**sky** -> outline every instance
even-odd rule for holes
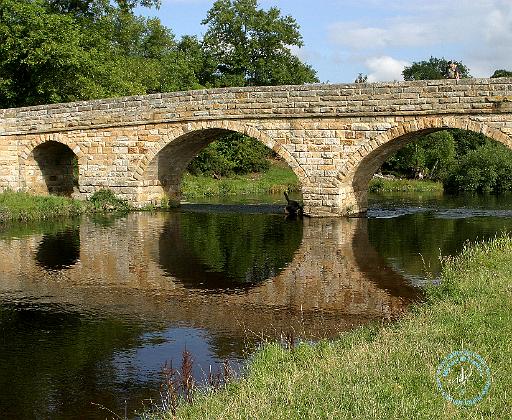
[[[359,73],[367,74],[369,82],[403,80],[402,71],[405,66],[434,57],[460,61],[468,67],[473,77],[489,77],[497,69],[506,69],[512,71],[512,0],[279,0],[259,0],[260,8],[278,7],[283,15],[290,15],[299,23],[304,44],[302,48],[292,51],[315,69],[321,82],[330,83],[352,83]],[[149,16],[157,16],[178,38],[184,35],[203,35],[207,28],[201,22],[213,4],[214,0],[163,0],[160,10],[138,9],[139,13]]]

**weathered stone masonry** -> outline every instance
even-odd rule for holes
[[[221,134],[232,131],[243,133],[255,138],[274,150],[287,162],[300,179],[306,211],[313,216],[342,215],[366,210],[366,194],[368,181],[384,160],[418,134],[446,128],[460,128],[480,132],[512,148],[512,79],[501,78],[335,85],[313,85],[212,89],[0,110],[0,187],[44,193],[51,192],[62,193],[74,191],[74,196],[87,197],[100,188],[110,188],[117,194],[139,205],[158,203],[164,197],[178,197],[182,172],[202,148]],[[72,160],[76,156],[79,168],[78,185],[72,186]]]

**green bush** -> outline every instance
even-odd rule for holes
[[[437,181],[441,181],[447,177],[450,170],[455,163],[456,153],[456,144],[452,132],[444,130],[419,137],[414,141],[408,144],[387,160],[382,166],[382,170],[388,173],[394,173],[400,177],[415,178],[420,172],[429,179]]]
[[[105,189],[100,189],[93,194],[89,200],[95,210],[100,211],[130,211],[130,205],[124,200],[119,199],[115,195],[111,190]]]
[[[504,146],[497,143],[490,142],[471,151],[462,157],[445,181],[444,186],[445,190],[449,192],[463,191],[484,192],[491,192],[496,193],[512,190],[512,153]]]
[[[250,173],[267,171],[270,166],[268,159],[273,156],[273,152],[260,142],[252,138],[237,133],[233,133],[213,142],[202,151],[188,166],[188,171],[194,175],[210,175],[214,174],[224,176],[235,174],[241,175]]]

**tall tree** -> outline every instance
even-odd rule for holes
[[[512,71],[505,70],[503,69],[498,69],[500,70],[496,70],[491,77],[491,78],[508,77],[512,77]]]
[[[135,16],[132,12],[109,5],[93,16],[60,12],[45,0],[0,0],[0,107],[10,107],[69,101],[194,88],[199,86],[192,69],[188,65],[187,57],[179,48],[171,32],[156,19],[147,19]],[[104,0],[98,0],[93,2],[98,7]],[[58,2],[62,6],[72,2]],[[83,5],[93,3],[84,0]]]
[[[212,84],[218,86],[273,85],[293,83],[298,84],[318,81],[314,70],[309,66],[303,63],[291,52],[290,47],[301,47],[303,43],[297,22],[290,16],[281,16],[280,10],[274,7],[266,11],[258,8],[257,0],[217,0],[209,11],[202,23],[208,26],[204,39],[204,48],[217,62],[216,70],[212,76]]]
[[[405,81],[416,80],[430,80],[443,79],[447,77],[447,72],[450,62],[443,58],[430,57],[428,61],[413,62],[411,66],[406,66],[402,73]],[[468,68],[461,62],[455,61],[457,65],[461,78],[466,78],[470,77]]]
[[[110,0],[43,0],[49,5],[53,11],[63,13],[71,13],[78,16],[95,17],[107,10],[111,4]],[[161,4],[161,0],[117,0],[112,3],[117,5],[118,8],[126,12],[131,12],[136,6],[153,7],[159,8]]]

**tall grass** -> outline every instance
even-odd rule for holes
[[[122,212],[130,210],[130,206],[126,201],[116,198],[114,194],[108,190],[99,190],[87,201],[80,201],[65,197],[48,195],[49,196],[40,196],[34,195],[24,192],[17,192],[7,191],[0,193],[0,222],[15,221],[25,222],[29,221],[44,220],[75,217],[85,213],[104,212]]]
[[[84,203],[69,198],[54,196],[35,196],[27,193],[6,191],[0,194],[0,222],[13,221],[46,220],[46,219],[64,217],[73,217],[81,214],[84,210]]]
[[[481,418],[504,419],[512,416],[512,239],[505,235],[487,243],[466,247],[460,256],[445,261],[441,285],[428,288],[425,302],[419,304],[401,320],[392,324],[367,326],[345,334],[335,341],[323,341],[317,344],[301,344],[290,350],[277,343],[268,344],[255,354],[244,377],[240,380],[229,383],[223,391],[197,395],[193,403],[180,406],[176,412],[177,418],[212,419],[307,419],[311,418],[370,419],[472,419]],[[477,404],[467,407],[459,407],[447,401],[436,386],[436,371],[443,358],[452,352],[467,349],[478,353],[485,359],[492,373],[492,383],[488,394]],[[169,413],[165,418],[176,418]]]

